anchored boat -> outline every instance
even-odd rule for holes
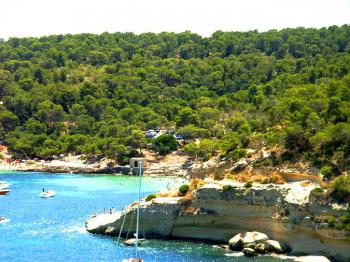
[[[0,217],[0,224],[6,223],[10,221],[11,220],[4,217]]]
[[[0,190],[2,190],[6,189],[10,187],[10,184],[6,181],[0,181]]]
[[[2,189],[4,190],[0,190],[0,195],[5,195],[11,191],[7,189]]]
[[[47,191],[45,191],[39,194],[39,197],[44,198],[49,198],[54,196],[55,195],[55,191],[51,190]]]

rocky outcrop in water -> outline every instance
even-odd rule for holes
[[[321,254],[347,262],[350,258],[350,231],[334,230],[324,223],[319,223],[315,218],[322,216],[330,216],[339,217],[343,215],[349,215],[349,205],[337,205],[309,197],[310,190],[314,187],[302,187],[298,185],[256,185],[248,189],[238,183],[211,183],[203,186],[194,191],[191,196],[179,197],[158,197],[148,202],[142,201],[141,206],[140,234],[144,237],[180,238],[210,240],[220,242],[228,243],[232,237],[243,232],[255,231],[262,232],[279,243],[265,240],[265,248],[278,249],[278,243],[282,248],[287,242],[291,250],[291,254]],[[122,221],[125,219],[122,235],[130,234],[135,231],[134,219],[136,207],[135,202],[112,222],[104,223],[95,223],[93,219],[87,221],[86,227],[89,232],[117,236],[121,228]],[[255,247],[248,246],[245,248],[251,248],[255,251]],[[252,250],[245,250],[247,254]]]
[[[229,248],[233,251],[242,251],[247,256],[254,256],[258,254],[267,254],[271,253],[280,254],[284,254],[290,251],[290,247],[288,245],[279,243],[278,241],[269,239],[267,235],[262,233],[253,231],[254,232],[250,232],[242,233],[238,234],[229,240]]]

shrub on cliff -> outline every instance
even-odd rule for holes
[[[180,195],[185,196],[183,195],[187,195],[186,194],[189,190],[189,185],[187,184],[183,184],[185,185],[181,185],[179,188],[179,191]]]
[[[315,187],[314,189],[310,191],[310,197],[317,198],[323,197],[325,194],[324,190],[323,189],[319,187]]]
[[[342,229],[344,229],[348,231],[350,231],[350,217],[349,215],[345,215],[341,217],[340,218],[340,224],[342,225]]]
[[[213,139],[202,139],[199,143],[191,142],[183,147],[183,152],[190,155],[193,157],[199,157],[204,161],[208,161],[212,156],[216,154],[217,148],[217,142]]]
[[[330,179],[335,176],[339,174],[339,170],[334,166],[328,165],[326,165],[321,168],[321,173],[324,178],[329,180]]]
[[[238,148],[240,149],[236,149],[230,152],[229,155],[230,159],[234,161],[238,161],[238,160],[247,156],[247,151],[248,150],[244,149]]]
[[[341,176],[333,180],[330,185],[330,196],[339,202],[349,202],[350,200],[350,175],[343,175],[345,176]]]
[[[244,186],[246,188],[251,188],[253,184],[251,183],[253,182],[249,181],[245,183]]]
[[[226,192],[234,188],[233,186],[229,185],[223,185],[222,188],[224,192]]]
[[[155,194],[150,194],[146,196],[145,201],[147,202],[157,197],[157,195]]]
[[[161,155],[165,155],[173,151],[177,150],[177,142],[175,138],[171,135],[165,134],[160,136],[155,139],[154,140],[152,144],[152,148]]]
[[[340,230],[345,230],[350,231],[350,217],[349,215],[345,215],[338,218],[333,216],[328,216],[326,220],[326,221],[329,225],[330,228]]]

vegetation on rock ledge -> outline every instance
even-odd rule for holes
[[[179,194],[183,196],[186,195],[190,188],[190,186],[186,184],[184,184],[180,186],[179,189]]]

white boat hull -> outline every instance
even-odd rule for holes
[[[1,219],[0,222],[0,224],[2,224],[6,223],[10,221],[10,219]]]
[[[55,191],[45,191],[47,192],[43,192],[39,194],[39,197],[44,198],[49,198],[54,196],[55,195]]]
[[[0,182],[0,190],[2,190],[6,189],[10,187],[10,184],[4,181]]]

